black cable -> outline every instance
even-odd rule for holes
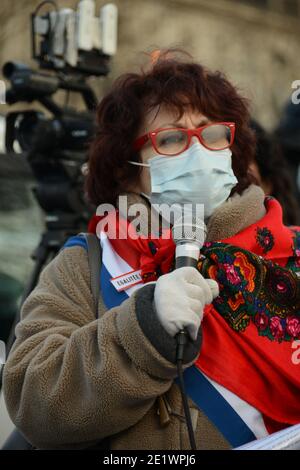
[[[190,412],[187,399],[184,382],[182,365],[183,357],[184,347],[187,341],[187,333],[183,330],[177,334],[176,338],[177,342],[177,346],[176,359],[178,376],[180,389],[185,416],[189,437],[191,448],[193,450],[197,450]]]
[[[52,45],[53,47],[53,39],[58,21],[59,11],[56,1],[52,0],[44,0],[37,6],[34,12],[31,16],[32,22],[32,46],[35,57],[36,51],[36,41],[34,35],[35,34],[34,29],[34,20],[38,13],[44,5],[48,4],[52,5],[56,13],[55,21],[53,27],[50,20],[50,15],[49,18],[49,40],[50,46],[49,46],[51,49],[48,54],[50,57],[53,56]]]
[[[57,13],[58,11],[58,7],[57,3],[53,0],[44,0],[37,6],[33,14],[36,15],[37,15],[41,8],[46,4],[52,4]]]

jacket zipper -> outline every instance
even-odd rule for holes
[[[168,401],[164,395],[158,397],[158,406],[157,413],[159,417],[161,427],[165,427],[169,424],[171,420],[170,415],[172,415],[176,417],[182,421],[182,422],[186,422],[185,417],[174,411],[172,409]]]

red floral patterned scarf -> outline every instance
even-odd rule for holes
[[[196,364],[206,375],[222,385],[259,410],[264,416],[264,420],[269,432],[273,432],[286,426],[300,422],[300,277],[300,228],[283,226],[281,205],[274,199],[269,197],[265,201],[267,213],[262,219],[231,237],[218,242],[206,243],[201,251],[204,258],[199,260],[198,269],[205,276],[216,280],[220,287],[220,294],[213,303],[207,306],[202,324],[203,332],[203,341],[200,354]],[[124,239],[124,249],[135,253],[137,266],[141,268],[144,282],[157,279],[159,275],[169,272],[174,269],[175,244],[171,239],[146,239],[141,237],[137,239]],[[95,217],[90,223],[89,231],[95,232],[96,225],[99,218]],[[125,223],[127,231],[129,223],[120,219],[118,230]]]

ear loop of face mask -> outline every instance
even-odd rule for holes
[[[132,164],[132,165],[144,167],[150,168],[150,164],[146,163],[132,161],[128,161],[128,163]],[[149,201],[150,203],[150,196],[145,193],[141,192],[140,194],[147,198]]]
[[[128,163],[132,164],[137,166],[150,167],[150,164],[138,162],[132,161],[128,161]]]
[[[132,164],[132,165],[144,167],[150,168],[150,164],[146,163],[132,161],[128,161],[128,163]],[[150,201],[150,196],[145,193],[141,192],[140,194],[141,194],[145,197]]]
[[[150,167],[150,164],[138,162],[132,161],[128,161],[128,163],[138,166],[146,167]],[[150,202],[150,196],[143,192],[139,193],[142,195]]]

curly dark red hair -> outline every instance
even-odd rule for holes
[[[140,161],[139,153],[133,150],[133,142],[137,137],[147,111],[161,105],[177,110],[180,118],[187,108],[199,111],[213,121],[232,121],[236,123],[235,141],[231,149],[233,170],[238,180],[238,184],[233,190],[240,193],[253,181],[248,173],[248,167],[255,154],[255,140],[253,131],[249,127],[249,115],[248,102],[226,78],[220,71],[213,72],[193,61],[189,54],[183,52],[184,60],[178,56],[178,51],[169,49],[158,56],[147,69],[142,68],[140,73],[127,73],[120,76],[114,83],[110,91],[100,102],[97,109],[97,131],[89,151],[89,169],[85,184],[88,199],[94,204],[107,203],[115,204],[117,197],[138,179],[140,167],[128,164],[128,160]]]

